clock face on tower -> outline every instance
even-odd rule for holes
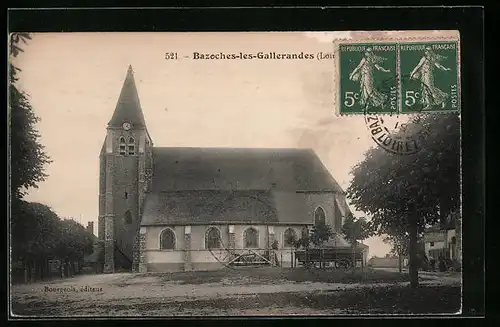
[[[131,129],[132,125],[128,122],[124,122],[122,126],[124,130],[125,130],[127,131]]]

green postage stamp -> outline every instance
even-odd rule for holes
[[[397,108],[398,89],[397,88],[397,57],[396,44],[352,44],[340,45],[340,75],[341,83],[340,88],[342,113],[382,112],[387,113],[396,112]]]
[[[339,44],[339,101],[337,101],[340,114],[395,114],[406,113],[456,111],[460,111],[460,96],[459,47],[457,41],[405,42],[387,42],[381,41],[376,43],[357,43]]]

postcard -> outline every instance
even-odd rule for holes
[[[10,38],[10,62],[9,103],[11,166],[10,269],[10,308],[12,317],[71,317],[314,316],[457,314],[462,311],[461,151],[461,71],[459,31],[449,30],[402,31],[76,33],[11,33]]]

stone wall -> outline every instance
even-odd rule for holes
[[[138,269],[140,273],[149,271],[147,267],[148,263],[147,254],[148,254],[146,250],[146,232],[147,232],[146,228],[140,228],[139,234],[138,238],[139,238],[138,244],[139,248],[139,258]]]
[[[278,263],[284,262],[284,266],[290,266],[292,258],[290,254],[293,248],[283,248],[283,234],[288,228],[292,228],[300,238],[302,226],[294,225],[267,226],[263,225],[200,225],[196,226],[162,226],[140,227],[145,234],[141,234],[141,241],[140,262],[145,262],[138,271],[181,271],[221,269],[229,259],[230,261],[232,249],[244,249],[243,235],[247,228],[255,228],[259,234],[259,249],[270,249],[274,241],[278,241],[278,246],[281,250],[276,251],[276,256],[270,258]],[[206,231],[211,227],[217,227],[221,232],[221,239],[222,247],[218,249],[207,249],[204,242]],[[169,228],[175,233],[176,241],[176,250],[160,250],[160,235],[165,228]]]

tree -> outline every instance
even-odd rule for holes
[[[21,198],[29,187],[37,187],[38,183],[44,181],[47,176],[44,172],[44,165],[51,162],[38,140],[40,136],[34,125],[40,120],[34,113],[29,100],[29,96],[23,91],[18,90],[15,83],[18,81],[17,72],[21,70],[10,63],[9,96],[9,110],[8,114],[10,142],[11,163],[10,167],[11,171],[11,195],[16,198]],[[19,53],[23,51],[20,47],[20,42],[27,43],[27,40],[32,38],[26,33],[12,33],[11,36],[10,48],[11,58],[15,58]],[[13,219],[17,216],[13,214]]]
[[[54,258],[54,252],[58,237],[59,219],[57,215],[47,206],[39,203],[31,203],[20,200],[14,199],[12,203],[13,212],[17,214],[16,219],[12,220],[11,238],[12,242],[12,260],[22,262],[26,281],[28,280],[28,274],[42,277],[47,268],[47,260]]]
[[[93,249],[93,239],[88,231],[80,224],[71,219],[65,219],[59,222],[59,230],[60,236],[56,246],[55,251],[58,257],[63,260],[66,266],[70,265],[74,262],[82,262],[85,255],[92,253]],[[69,271],[65,274],[71,274]]]
[[[346,217],[344,223],[342,227],[342,232],[347,240],[351,244],[353,256],[352,257],[352,263],[353,271],[355,271],[356,265],[356,261],[355,252],[359,241],[361,241],[371,236],[372,234],[372,228],[371,226],[364,217],[357,219],[350,212]]]
[[[399,272],[402,273],[402,257],[407,256],[409,251],[408,242],[408,235],[403,233],[400,234],[386,235],[383,240],[384,242],[392,245],[391,251],[390,253],[398,257],[398,264]]]
[[[83,226],[72,220],[61,220],[55,212],[49,207],[40,203],[32,203],[17,199],[13,199],[11,206],[13,211],[17,213],[17,218],[12,220],[11,239],[11,246],[12,250],[11,255],[12,262],[17,262],[21,263],[24,271],[24,279],[26,282],[31,279],[31,276],[43,279],[49,271],[48,262],[50,260],[58,259],[67,262],[81,262],[86,254],[90,254],[93,249],[94,238]]]
[[[313,228],[310,232],[307,228],[303,228],[301,237],[293,243],[296,249],[303,247],[305,251],[306,261],[306,265],[308,265],[307,259],[308,257],[308,250],[311,244],[318,246],[322,245],[323,243],[327,241],[332,237],[334,233],[330,226],[325,224],[324,222],[318,222]]]
[[[409,237],[410,271],[411,287],[418,287],[417,244],[418,234],[422,232],[426,224],[434,224],[444,221],[448,214],[459,207],[460,187],[460,123],[458,115],[454,113],[446,114],[441,113],[415,117],[407,126],[407,135],[420,135],[419,141],[420,151],[410,155],[404,155],[392,154],[381,148],[371,148],[365,155],[365,159],[354,167],[351,172],[354,177],[347,190],[347,194],[356,209],[371,215],[370,221],[378,232],[383,232],[389,230],[397,230],[407,232]]]
[[[325,224],[324,222],[320,222],[314,226],[311,232],[310,238],[310,242],[316,246],[319,246],[330,239],[333,235],[333,232],[330,226]]]

